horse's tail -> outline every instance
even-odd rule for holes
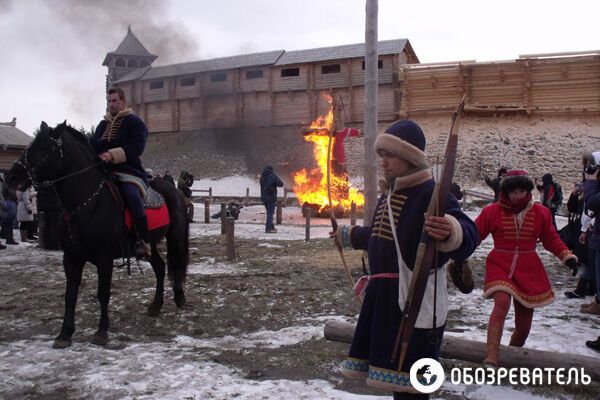
[[[167,253],[168,275],[170,281],[176,284],[185,282],[187,273],[187,269],[189,262],[189,223],[187,217],[186,207],[183,199],[178,190],[169,182],[158,178],[151,181],[153,188],[163,195],[168,209],[170,221],[169,229],[166,234],[167,248]]]

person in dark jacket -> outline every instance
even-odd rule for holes
[[[174,187],[175,186],[175,182],[174,179],[170,173],[170,171],[168,170],[166,170],[165,173],[162,178],[167,181],[171,183]]]
[[[7,215],[8,207],[3,195],[4,181],[4,177],[3,173],[0,172],[0,225],[3,225],[3,219],[7,217]],[[6,246],[1,243],[0,244],[0,250],[5,249],[6,249]]]
[[[591,219],[584,211],[584,202],[583,183],[576,183],[571,193],[567,202],[568,218],[568,224],[559,231],[559,235],[563,241],[578,258],[579,265],[583,267],[583,272],[578,279],[577,286],[574,290],[566,291],[564,295],[568,298],[583,299],[589,291],[595,293],[595,266],[588,258],[588,250],[587,243],[588,229],[591,224]]]
[[[474,222],[462,212],[456,199],[450,192],[444,217],[425,216],[435,185],[430,166],[426,162],[425,137],[420,127],[412,120],[401,120],[376,137],[374,150],[381,158],[381,163],[389,188],[379,199],[371,226],[359,226],[341,225],[331,234],[342,246],[368,251],[369,265],[371,272],[367,280],[362,277],[357,286],[366,283],[365,295],[350,351],[342,370],[345,376],[353,378],[367,378],[367,385],[394,392],[394,399],[429,399],[428,394],[421,394],[410,384],[409,371],[415,362],[423,358],[439,359],[441,342],[448,313],[448,296],[446,280],[446,269],[442,267],[449,259],[466,260],[479,244],[479,236]],[[395,342],[402,315],[407,299],[423,227],[430,238],[437,241],[437,264],[429,275],[422,304],[403,365],[399,365],[398,357],[391,361]]]
[[[541,197],[540,199],[542,204],[549,209],[551,213],[553,226],[557,229],[555,218],[557,211],[560,207],[562,203],[562,190],[559,184],[553,181],[553,176],[548,173],[542,176],[542,184],[537,184],[536,187],[540,193]]]
[[[14,240],[14,233],[13,231],[16,219],[18,198],[17,199],[16,190],[9,189],[8,185],[3,185],[2,194],[4,198],[6,209],[6,217],[2,219],[2,235],[6,240],[6,245],[18,245],[19,243]]]
[[[498,170],[496,178],[492,179],[486,176],[485,179],[486,184],[493,190],[494,194],[494,202],[497,202],[499,198],[500,192],[500,183],[502,179],[506,176],[507,172],[507,168],[503,167]]]
[[[582,305],[580,311],[584,313],[600,315],[600,218],[595,217],[588,243],[589,253],[589,263],[593,260],[596,279],[596,295],[591,303]],[[598,173],[599,167],[592,170],[588,170],[585,174],[585,179],[583,188],[586,213],[596,215],[600,212],[600,178]]]
[[[260,177],[261,195],[261,199],[266,209],[266,214],[267,214],[265,230],[266,233],[276,233],[277,231],[273,224],[273,216],[275,209],[277,198],[277,187],[282,187],[283,183],[275,173],[272,166],[266,166],[263,170]]]
[[[148,133],[145,123],[128,108],[124,91],[120,88],[110,88],[108,92],[108,112],[98,125],[90,141],[101,160],[107,163],[110,172],[118,178],[122,192],[128,207],[131,211],[136,232],[140,240],[137,253],[138,257],[150,259],[151,251],[147,220],[143,200],[146,194],[148,177],[141,163],[141,156],[144,150]]]

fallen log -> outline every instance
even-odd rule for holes
[[[502,368],[525,368],[529,369],[538,368],[570,368],[583,369],[586,375],[590,376],[593,381],[600,382],[600,358],[538,350],[501,345],[499,363]],[[441,347],[441,357],[447,359],[453,359],[476,363],[481,363],[485,355],[486,343],[445,335]],[[330,320],[325,322],[324,335],[326,340],[345,343],[351,343],[355,328],[355,324],[334,320]]]

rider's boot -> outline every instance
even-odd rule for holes
[[[139,241],[137,245],[135,254],[137,259],[141,259],[150,260],[151,256],[151,250],[147,220],[147,216],[142,216],[144,217],[134,218],[134,224],[136,231],[138,235]]]

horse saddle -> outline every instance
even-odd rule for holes
[[[143,200],[144,207],[148,209],[159,208],[164,204],[164,197],[158,192],[150,186],[147,187],[146,195]]]
[[[144,206],[146,210],[147,221],[149,230],[156,229],[169,224],[170,220],[167,207],[163,196],[149,185],[147,188],[146,195],[143,200]],[[132,215],[129,209],[125,207],[122,195],[115,180],[108,180],[107,185],[114,199],[125,208],[125,223],[128,229],[131,230],[133,225]]]

